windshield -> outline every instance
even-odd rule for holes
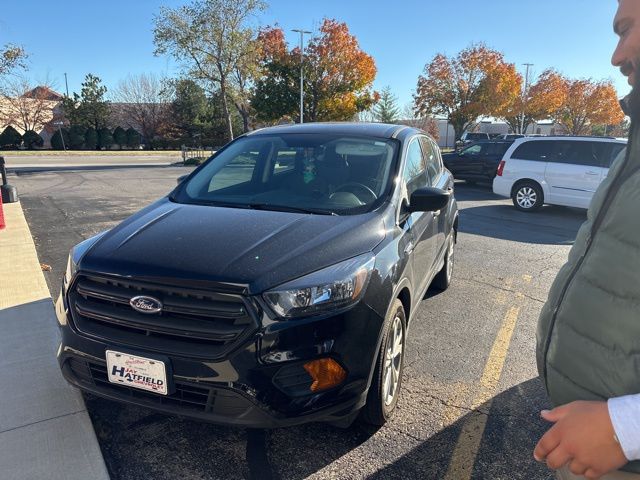
[[[390,192],[398,144],[395,140],[366,137],[350,137],[326,134],[275,134],[243,137],[234,142],[212,158],[180,189],[174,200],[179,202],[206,204],[240,208],[249,208],[343,215],[362,213],[370,210],[382,202]]]

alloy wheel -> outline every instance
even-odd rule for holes
[[[402,321],[399,316],[395,316],[391,328],[390,337],[385,354],[382,392],[385,405],[388,406],[392,404],[397,394],[398,387],[400,380],[402,361],[402,356],[404,341],[404,335]]]
[[[537,203],[538,199],[536,191],[532,187],[526,186],[519,189],[516,196],[516,200],[519,206],[524,209],[529,209],[534,207]]]
[[[449,245],[447,253],[446,270],[447,283],[451,282],[453,271],[455,258],[454,257],[454,248],[455,244],[454,235],[452,232],[449,242]]]

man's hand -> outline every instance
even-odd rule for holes
[[[541,417],[554,424],[544,435],[538,443],[534,451],[534,458],[539,461],[545,461],[550,468],[558,469],[567,464],[571,472],[577,475],[582,475],[589,479],[596,479],[609,472],[618,469],[626,464],[627,460],[619,444],[616,440],[614,431],[610,418],[606,402],[582,401],[576,401],[556,408],[550,411],[541,411]]]

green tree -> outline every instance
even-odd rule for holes
[[[114,139],[111,130],[105,127],[97,131],[98,135],[97,148],[102,149],[109,150],[114,143]]]
[[[124,146],[126,146],[127,141],[127,137],[126,132],[122,127],[119,126],[114,129],[113,133],[113,137],[114,143],[118,145],[121,150]]]
[[[92,126],[86,129],[84,136],[84,145],[85,149],[90,150],[94,150],[97,148],[98,140],[98,136],[97,132]]]
[[[84,147],[85,139],[85,133],[87,129],[83,126],[79,125],[72,125],[69,129],[69,138],[67,148],[75,150],[79,150]]]
[[[97,131],[106,126],[110,111],[109,103],[105,98],[107,91],[106,86],[102,85],[100,78],[92,74],[87,74],[83,83],[82,82],[81,94],[73,93],[73,98],[67,96],[63,100],[63,110],[66,118],[72,124],[82,125],[86,127],[91,127]]]
[[[135,149],[139,147],[141,142],[141,137],[140,135],[134,128],[130,127],[130,128],[126,130],[126,134],[127,142],[126,140],[127,147],[132,148],[130,149]]]
[[[42,147],[44,142],[42,137],[36,132],[32,130],[29,130],[24,133],[23,138],[23,143],[26,148],[31,150],[37,147]]]
[[[260,68],[260,74],[256,82],[253,97],[251,102],[258,119],[264,122],[276,122],[284,118],[292,118],[299,107],[299,80],[300,58],[298,54],[297,62],[292,53],[287,50],[283,29],[270,27],[261,31],[258,37],[262,54]]]
[[[397,98],[393,94],[390,87],[385,87],[380,94],[380,98],[374,108],[374,117],[378,122],[385,123],[393,123],[398,120],[400,110],[397,104]]]
[[[251,62],[246,60],[255,55],[254,30],[249,26],[249,22],[254,14],[264,9],[267,5],[261,0],[196,0],[189,4],[178,8],[162,7],[158,16],[155,17],[154,40],[156,47],[155,54],[168,54],[181,62],[187,62],[193,77],[206,82],[211,92],[219,90],[229,140],[234,138],[232,118],[228,100],[234,98],[234,73],[247,67]]]
[[[60,134],[61,130],[57,129],[54,133],[51,139],[51,145],[53,149],[58,150],[62,150],[68,148],[69,139],[68,130],[66,129],[62,129],[62,135]]]
[[[191,79],[180,79],[173,82],[174,98],[171,105],[171,115],[173,127],[178,131],[180,135],[185,135],[191,138],[197,133],[201,134],[207,123],[207,116],[210,116],[208,101],[204,89]]]
[[[22,135],[13,127],[10,125],[5,128],[5,129],[0,136],[0,146],[7,148],[7,147],[16,148],[21,145],[22,141]]]

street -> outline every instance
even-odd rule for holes
[[[110,473],[113,479],[357,478],[496,479],[552,479],[552,474],[532,457],[533,446],[546,429],[538,411],[549,406],[535,368],[535,332],[537,318],[551,284],[566,258],[586,211],[545,205],[538,214],[516,212],[509,200],[496,197],[488,186],[470,186],[457,182],[455,191],[460,210],[460,228],[452,286],[445,293],[428,292],[409,330],[402,391],[397,411],[391,422],[378,430],[356,423],[347,430],[321,424],[266,431],[229,428],[159,414],[149,410],[86,396],[87,405]],[[69,249],[76,243],[110,227],[173,189],[177,178],[191,170],[183,167],[140,167],[40,172],[18,171],[9,175],[9,183],[17,187],[41,263],[52,266],[44,273],[53,299],[58,295]]]

